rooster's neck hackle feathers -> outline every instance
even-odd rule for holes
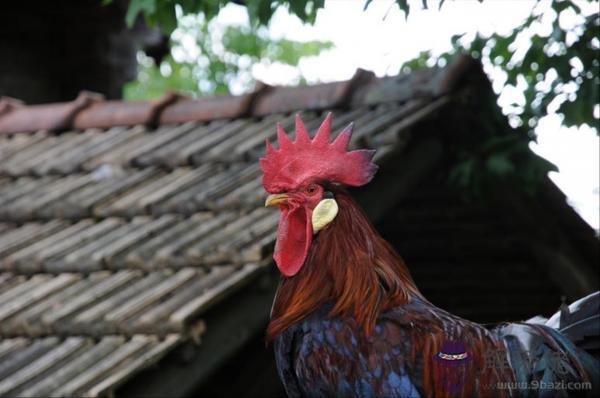
[[[303,182],[309,179],[352,186],[360,186],[369,182],[377,170],[377,166],[371,162],[375,150],[361,150],[347,151],[352,135],[353,124],[348,125],[337,137],[334,141],[330,143],[331,134],[332,114],[329,113],[319,128],[315,137],[311,139],[300,116],[296,114],[296,139],[292,141],[279,123],[277,127],[279,149],[275,149],[267,138],[265,157],[260,159],[260,164],[263,171],[263,185],[268,192],[280,192],[296,188]]]
[[[415,285],[406,266],[394,250],[376,231],[365,214],[346,192],[333,186],[326,187],[333,192],[339,205],[339,213],[328,227],[319,232],[313,243],[303,268],[292,278],[285,278],[281,281],[273,307],[272,317],[267,333],[268,340],[272,340],[291,325],[306,317],[326,303],[333,304],[331,315],[354,318],[357,329],[361,330],[361,335],[367,335],[372,331],[380,313],[388,309],[411,301],[412,297],[422,297]]]

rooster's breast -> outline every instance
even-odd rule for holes
[[[353,324],[339,317],[333,318],[328,317],[329,308],[325,306],[307,318],[293,325],[275,339],[274,345],[277,369],[289,397],[349,397],[353,396],[368,397],[376,396],[395,397],[420,397],[418,389],[413,383],[405,360],[407,351],[406,342],[396,326],[384,321],[378,322],[374,332],[367,340],[361,343]]]

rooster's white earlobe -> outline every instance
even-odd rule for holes
[[[317,234],[316,233],[330,223],[336,216],[338,212],[338,207],[337,202],[333,199],[328,198],[320,201],[314,209],[312,215],[312,221],[313,233]]]

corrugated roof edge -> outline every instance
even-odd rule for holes
[[[105,101],[101,95],[84,91],[73,101],[38,105],[26,105],[16,99],[4,97],[0,98],[0,134],[26,133],[40,130],[57,131],[139,125],[155,126],[159,124],[178,123],[193,121],[204,122],[217,119],[258,116],[302,110],[317,110],[341,108],[353,105],[398,101],[419,97],[429,97],[434,98],[457,89],[473,76],[485,76],[480,63],[469,56],[462,55],[443,69],[435,68],[416,71],[407,75],[378,78],[371,72],[359,69],[350,80],[309,86],[275,87],[259,82],[253,92],[238,96],[218,96],[194,99],[175,93],[168,93],[160,99],[148,101]]]

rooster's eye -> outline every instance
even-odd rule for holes
[[[314,185],[309,185],[306,189],[306,193],[310,195],[312,195],[316,193],[317,191],[317,186],[313,184]]]

